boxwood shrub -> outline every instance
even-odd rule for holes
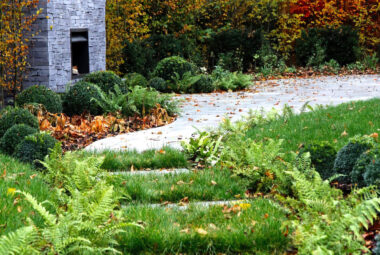
[[[22,107],[26,104],[35,103],[44,105],[47,110],[52,113],[61,113],[62,111],[62,102],[60,96],[56,93],[49,89],[44,86],[40,86],[36,85],[26,89],[16,96],[16,104],[21,107]]]
[[[214,91],[215,90],[214,81],[210,76],[203,74],[199,76],[199,80],[194,84],[190,87],[190,93],[210,93]]]
[[[375,185],[378,187],[380,187],[380,158],[375,156],[376,157],[372,160],[370,162],[366,167],[365,172],[363,176],[364,178],[364,184],[365,182],[366,186]]]
[[[49,155],[51,148],[52,150],[58,141],[47,133],[37,133],[32,135],[26,136],[22,142],[17,146],[15,151],[14,156],[24,162],[33,163],[36,165],[39,165],[37,160],[43,160],[48,153]]]
[[[380,156],[380,152],[378,148],[374,148],[374,149],[363,152],[357,160],[350,175],[352,183],[357,185],[360,187],[362,187],[366,185],[364,179],[364,175],[366,171],[366,167],[373,161],[375,157]]]
[[[102,110],[96,102],[92,101],[92,98],[96,98],[100,100],[101,96],[101,89],[94,84],[83,81],[80,81],[73,86],[64,96],[63,103],[63,112],[70,116],[75,115],[80,115],[85,112],[90,113],[94,115],[102,114]]]
[[[154,77],[149,81],[148,86],[149,87],[153,88],[160,92],[167,92],[167,84],[165,80],[159,77]]]
[[[26,136],[37,133],[40,131],[37,129],[24,124],[17,124],[7,130],[3,137],[0,140],[0,147],[2,151],[10,155],[12,155],[14,152],[16,148],[23,140]]]
[[[98,71],[87,75],[83,78],[83,81],[97,85],[102,91],[106,92],[113,91],[115,85],[118,85],[121,90],[126,93],[128,89],[124,86],[126,85],[123,81],[118,75],[111,71]]]
[[[301,155],[307,152],[309,152],[311,157],[311,162],[312,164],[323,179],[327,179],[331,177],[333,175],[332,171],[334,166],[334,162],[337,154],[337,152],[334,147],[332,147],[329,143],[325,142],[317,142],[309,144],[306,145],[300,150],[299,155]]]
[[[37,129],[39,128],[39,124],[38,119],[27,110],[22,108],[5,108],[0,114],[0,137],[3,137],[7,130],[11,128],[13,126],[17,124],[25,124],[33,128]]]
[[[343,183],[350,183],[351,179],[351,174],[356,163],[359,158],[362,154],[364,152],[373,148],[374,148],[375,144],[373,138],[366,136],[356,136],[349,140],[348,144],[341,149],[338,153],[336,158],[334,162],[334,174],[342,174],[346,176],[341,177],[337,180]]]
[[[167,81],[173,81],[172,77],[174,77],[176,72],[181,78],[187,72],[194,74],[196,73],[196,69],[194,65],[182,58],[177,56],[172,56],[174,57],[169,57],[162,60],[158,63],[155,69],[154,74],[155,77],[160,77]]]
[[[148,82],[146,78],[142,75],[138,73],[129,73],[124,76],[125,80],[125,82],[129,88],[132,87],[137,86],[146,87],[148,86]]]

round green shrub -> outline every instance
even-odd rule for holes
[[[106,92],[113,91],[116,84],[117,85],[118,85],[121,90],[125,93],[127,92],[127,88],[124,86],[126,85],[120,77],[113,72],[111,71],[97,71],[87,75],[83,78],[84,83],[85,82],[92,83],[98,86],[102,91]]]
[[[214,82],[212,78],[210,76],[206,75],[202,74],[204,75],[200,75],[200,79],[192,86],[191,87],[189,92],[192,93],[210,93],[214,91],[215,89]]]
[[[37,129],[24,124],[17,124],[7,130],[3,137],[1,138],[0,143],[1,150],[6,153],[10,155],[12,155],[14,152],[18,144],[20,144],[26,136],[39,132],[39,130]]]
[[[373,254],[376,255],[380,255],[380,234],[377,234],[375,238],[376,244],[375,249],[373,249]]]
[[[149,87],[153,88],[160,92],[167,92],[167,84],[165,80],[159,77],[154,77],[149,81],[148,86]]]
[[[27,110],[22,108],[7,108],[1,112],[0,123],[0,137],[3,137],[7,130],[11,128],[13,126],[17,124],[25,124],[33,128],[39,129],[39,124],[38,119]]]
[[[186,72],[190,72],[194,74],[195,74],[195,69],[194,65],[193,65],[184,59],[180,57],[176,56],[172,56],[174,57],[169,57],[162,60],[158,63],[155,69],[154,74],[155,77],[160,77],[167,81],[173,81],[172,77],[176,75],[174,74],[177,73],[181,78]]]
[[[380,156],[380,152],[376,147],[375,149],[364,151],[357,160],[355,164],[351,173],[351,183],[356,184],[360,187],[362,187],[366,185],[363,177],[366,170],[366,167],[370,164],[371,164],[375,157]]]
[[[326,179],[330,178],[333,174],[332,172],[334,165],[334,161],[336,157],[337,153],[337,152],[334,147],[332,147],[329,143],[325,142],[317,143],[306,144],[301,150],[300,149],[299,156],[307,152],[309,152],[311,157],[311,162],[312,164],[320,175],[322,179]]]
[[[125,83],[129,86],[127,87],[132,87],[137,86],[146,87],[148,86],[148,82],[146,78],[142,75],[138,73],[129,73],[124,76],[125,80]]]
[[[64,96],[63,103],[63,112],[70,116],[75,115],[80,115],[85,112],[92,113],[90,114],[97,115],[102,114],[102,110],[97,103],[92,100],[92,98],[96,98],[100,100],[101,96],[101,89],[94,84],[82,81],[80,81],[71,87],[68,93]]]
[[[374,142],[371,137],[367,136],[359,137],[361,136],[357,136],[352,138],[348,144],[341,149],[338,153],[334,163],[334,174],[342,174],[346,176],[338,178],[338,181],[344,183],[349,183],[351,180],[351,172],[352,172],[356,162],[362,153],[374,147]]]
[[[45,156],[49,154],[51,149],[53,149],[55,145],[58,141],[51,136],[45,133],[37,133],[32,135],[26,136],[22,142],[16,147],[15,151],[14,156],[24,162],[39,164],[34,161],[39,160],[44,160]]]
[[[376,157],[372,160],[370,162],[366,167],[365,172],[363,176],[365,185],[368,186],[373,185],[380,186],[380,158],[375,156]]]
[[[56,93],[49,89],[44,86],[40,86],[36,85],[38,86],[33,86],[27,89],[26,89],[16,96],[16,104],[22,107],[26,104],[35,103],[44,105],[47,110],[52,113],[61,113],[62,111],[62,102],[60,96]]]

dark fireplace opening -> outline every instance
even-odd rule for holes
[[[88,74],[89,72],[89,53],[88,34],[88,30],[72,30],[71,33],[71,47],[72,69],[72,78],[76,78],[83,74]]]

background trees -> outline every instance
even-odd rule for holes
[[[7,0],[0,3],[0,85],[2,89],[5,89],[14,96],[21,90],[23,81],[27,73],[28,64],[27,60],[29,52],[29,43],[31,36],[35,36],[32,33],[32,25],[42,11],[37,9],[38,7],[39,0]]]

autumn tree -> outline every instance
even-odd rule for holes
[[[0,86],[14,97],[22,88],[22,84],[27,74],[28,66],[29,42],[32,36],[32,25],[37,18],[41,11],[38,7],[39,0],[7,0],[0,3]]]

